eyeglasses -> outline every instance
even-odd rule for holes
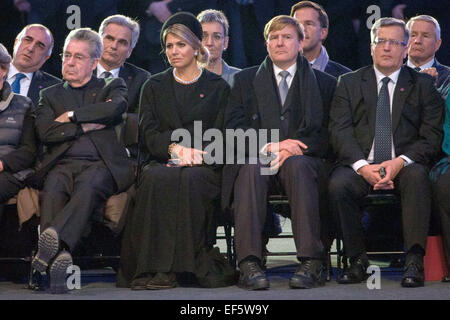
[[[376,38],[374,41],[374,44],[378,46],[378,45],[383,46],[387,43],[391,46],[395,47],[406,46],[407,44],[403,41],[402,41],[391,39]]]
[[[206,33],[203,33],[203,41],[205,41],[209,39],[210,37],[214,40],[213,41],[219,42],[222,41],[223,37],[224,38],[221,34],[215,33],[214,33],[210,35]]]
[[[80,54],[77,54],[73,55],[69,53],[61,53],[60,56],[63,62],[66,61],[70,60],[73,57],[75,61],[76,62],[78,63],[83,61],[84,60],[89,59],[92,57],[87,57]]]

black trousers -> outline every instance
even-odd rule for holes
[[[443,238],[444,245],[446,252],[447,262],[450,263],[450,192],[449,194],[450,186],[450,170],[447,170],[444,174],[440,175],[437,180],[433,185],[433,190],[434,200],[439,212],[441,224],[441,230]]]
[[[361,221],[361,214],[360,201],[370,192],[371,187],[362,176],[358,175],[351,167],[338,167],[332,173],[329,184],[330,205],[340,224],[343,238],[346,255],[349,257],[355,257],[365,252],[363,229]],[[402,169],[394,180],[395,192],[401,197],[403,237],[405,246],[407,251],[417,244],[425,251],[428,232],[431,209],[431,200],[432,194],[431,187],[431,183],[428,177],[429,169],[421,164],[414,163]]]
[[[95,161],[64,159],[59,162],[54,168],[50,170],[45,180],[43,189],[40,193],[41,233],[48,227],[54,227],[59,234],[60,239],[68,246],[70,250],[73,250],[80,239],[92,216],[96,209],[105,204],[107,200],[117,189],[114,179],[102,160]]]
[[[280,185],[285,191],[290,203],[292,229],[298,257],[323,258],[323,247],[320,237],[319,196],[318,178],[323,165],[320,159],[307,156],[292,156],[286,160],[276,175],[261,175],[262,164],[247,164],[242,166],[235,182],[233,207],[235,226],[235,240],[238,262],[250,256],[254,256],[261,259],[262,249],[262,234],[266,218],[267,198],[272,186]]]

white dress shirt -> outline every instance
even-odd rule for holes
[[[393,98],[395,89],[401,69],[399,69],[393,73],[389,76],[390,80],[388,84],[388,88],[390,103],[390,110],[392,116],[392,112]],[[352,164],[352,167],[356,173],[362,167],[371,163],[373,163],[374,159],[374,143],[372,143],[372,147],[367,159],[363,159],[359,160]],[[387,76],[377,70],[375,66],[374,67],[377,84],[377,90],[379,94],[382,86],[382,79]],[[392,159],[396,158],[395,148],[393,143],[392,132],[391,135],[392,155]],[[401,158],[405,160],[405,166],[414,162],[404,155],[400,155]]]
[[[292,83],[293,79],[293,78],[297,69],[297,64],[295,63],[287,69],[285,70],[289,72],[289,74],[286,78],[287,84],[289,89]],[[285,71],[274,64],[273,63],[274,74],[276,79],[277,85],[278,86],[279,86],[281,81],[282,81],[282,77],[278,74],[282,71]]]
[[[435,60],[433,57],[431,60],[424,64],[420,66],[419,66],[421,70],[428,68],[431,68],[433,65]],[[408,66],[414,69],[415,68],[417,67],[408,59],[407,63],[407,67]]]
[[[27,96],[31,82],[34,73],[26,73],[18,71],[16,67],[11,63],[10,62],[10,66],[9,71],[7,77],[7,81],[11,86],[14,81],[15,81],[17,73],[21,73],[25,75],[25,77],[20,80],[20,94],[24,96]]]
[[[102,63],[98,63],[97,65],[96,74],[97,78],[104,78],[103,72],[109,72],[100,64]],[[112,74],[113,78],[118,78],[119,76],[120,67],[115,69],[108,71]]]

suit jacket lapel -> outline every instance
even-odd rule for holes
[[[377,85],[375,73],[373,67],[369,67],[366,71],[362,76],[361,89],[367,111],[368,120],[369,126],[369,141],[373,141],[375,133],[376,112],[378,95]]]
[[[269,129],[277,129],[281,128],[280,113],[280,103],[278,93],[275,89],[274,82],[273,68],[269,58],[267,57],[265,61],[261,65],[257,71],[252,85],[256,96],[261,122],[261,127]]]
[[[412,84],[412,80],[411,76],[406,67],[402,67],[398,79],[394,92],[392,110],[392,133],[394,134],[396,129],[398,126],[405,103],[405,101],[411,90],[413,86]]]

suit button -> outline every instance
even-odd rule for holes
[[[60,134],[63,136],[66,134],[63,132]]]
[[[282,120],[285,120],[285,118],[286,117],[282,116],[281,115],[280,120],[284,121]]]
[[[253,114],[252,117],[253,120],[255,120],[259,117],[258,116],[257,114]]]

